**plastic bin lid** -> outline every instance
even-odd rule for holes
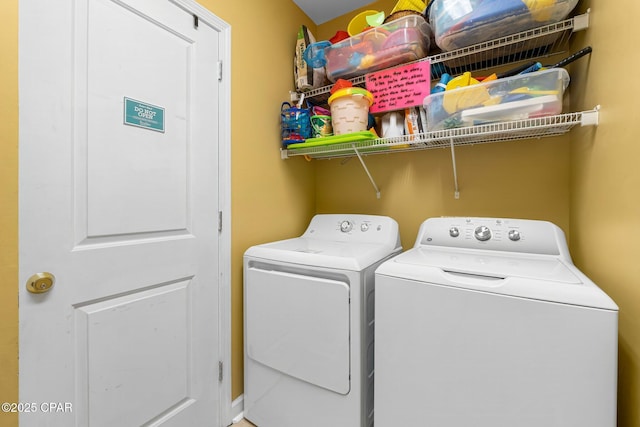
[[[335,99],[346,96],[359,95],[364,97],[369,100],[369,105],[372,105],[374,100],[373,96],[370,92],[365,89],[360,88],[356,87],[348,87],[339,90],[329,97],[328,102],[330,105]]]

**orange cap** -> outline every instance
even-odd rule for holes
[[[347,80],[342,79],[338,79],[331,89],[330,92],[332,94],[339,90],[344,88],[348,88],[353,86],[351,82]]]

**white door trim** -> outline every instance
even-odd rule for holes
[[[196,16],[200,25],[208,25],[219,33],[219,55],[222,61],[221,74],[222,78],[219,89],[219,158],[219,192],[221,216],[219,239],[219,269],[220,273],[219,290],[219,327],[220,351],[222,366],[222,379],[220,401],[220,416],[221,426],[229,426],[232,422],[231,377],[231,226],[231,26],[208,10],[193,0],[169,0]]]

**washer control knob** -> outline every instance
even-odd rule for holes
[[[460,233],[459,229],[456,227],[451,227],[449,231],[450,236],[454,238],[459,237]]]
[[[474,234],[477,240],[482,241],[487,241],[492,238],[491,237],[491,231],[488,227],[484,226],[480,226],[475,229],[475,230]]]
[[[341,232],[346,233],[352,231],[353,227],[353,225],[350,221],[346,220],[341,222],[340,227]]]
[[[369,229],[369,224],[367,223],[362,223],[360,227],[361,231],[364,232],[368,231]]]
[[[510,230],[508,234],[509,239],[512,241],[518,241],[521,239],[521,235],[519,231],[517,230]]]

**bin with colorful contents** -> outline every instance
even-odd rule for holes
[[[367,30],[327,47],[322,53],[326,63],[326,71],[328,79],[333,82],[340,78],[349,79],[375,71],[424,58],[429,51],[432,32],[430,26],[422,16],[417,14],[413,14]]]
[[[472,84],[430,95],[424,99],[428,131],[487,124],[497,122],[527,119],[560,114],[562,110],[564,92],[570,81],[567,71],[562,68],[554,68],[481,83],[474,80]]]

